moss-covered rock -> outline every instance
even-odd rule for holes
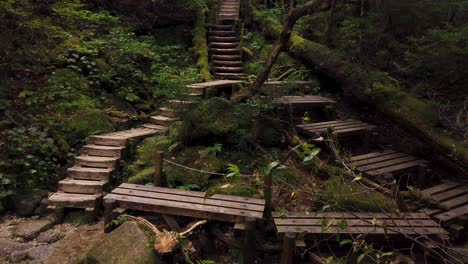
[[[78,143],[90,135],[96,134],[100,134],[110,132],[114,130],[114,125],[111,119],[104,111],[100,110],[94,109],[65,120],[65,129],[67,133],[67,141],[70,145],[74,145]]]
[[[384,210],[389,211],[396,209],[389,198],[378,192],[374,191],[370,191],[357,184],[346,181],[340,176],[334,176],[327,180],[322,189],[318,190],[318,197],[321,202],[327,205],[331,205],[341,210],[360,211],[379,212]]]
[[[179,164],[182,164],[188,167],[195,168],[201,170],[213,172],[218,172],[222,170],[224,166],[223,161],[213,154],[207,154],[203,153],[203,147],[192,147],[190,148],[186,148],[176,155],[174,161]],[[195,171],[191,171],[186,169],[171,165],[165,165],[165,172],[167,179],[169,185],[174,187],[191,185],[195,184],[201,189],[206,189],[209,185],[209,179],[211,175],[207,174],[203,174]]]
[[[139,226],[136,222],[130,221],[132,222],[126,222],[105,237],[104,240],[97,244],[87,252],[87,263],[96,264],[106,264],[129,263],[140,264],[155,263],[156,257],[155,253],[146,234]]]
[[[139,170],[137,173],[136,173],[128,178],[128,182],[134,184],[146,184],[152,182],[154,175],[155,171],[154,167],[150,167]]]

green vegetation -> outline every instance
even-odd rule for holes
[[[191,40],[190,23],[199,20],[198,30],[202,27],[202,14],[206,8],[201,0],[187,6],[182,0],[174,4],[181,16],[173,19],[185,22],[169,31],[157,24],[171,22],[166,18],[151,25],[144,15],[137,19],[117,6],[107,9],[77,0],[68,1],[62,0],[37,3],[23,0],[10,0],[0,3],[1,30],[3,34],[0,55],[0,135],[0,193],[5,194],[23,188],[46,187],[49,181],[53,184],[78,146],[90,135],[112,131],[117,128],[124,128],[126,124],[120,122],[144,112],[151,113],[163,99],[177,97],[188,92],[184,85],[200,80],[199,73],[192,65],[191,55],[188,50],[192,45]],[[196,44],[199,48],[193,49],[199,51],[206,42]],[[199,17],[193,15],[192,10],[199,10]],[[115,113],[119,116],[120,123],[115,123]]]

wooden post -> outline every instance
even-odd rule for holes
[[[116,201],[111,199],[107,199],[109,200],[104,200],[104,232],[107,233],[111,232],[113,230],[112,221],[114,220],[113,211],[116,206]]]
[[[56,224],[59,224],[63,223],[65,216],[65,208],[63,207],[57,207],[54,209],[55,219]]]
[[[325,109],[325,118],[328,120],[332,120],[336,119],[336,113],[335,109],[333,105],[326,105],[324,111]]]
[[[203,99],[207,99],[207,88],[203,88],[202,91],[202,97]]]
[[[164,183],[163,176],[162,177],[163,163],[163,152],[161,151],[157,151],[156,156],[155,168],[154,185],[155,186],[161,187]]]
[[[296,233],[285,233],[283,243],[283,247],[280,264],[293,264],[293,260],[295,249],[295,247]]]
[[[255,233],[255,229],[256,221],[254,218],[248,217],[245,220],[245,238],[243,251],[242,262],[244,264],[249,264],[254,263],[256,255],[256,248]]]
[[[423,188],[425,185],[426,180],[427,182],[427,177],[426,173],[427,169],[427,165],[425,164],[421,164],[418,166],[417,173],[417,184],[419,188]]]
[[[265,203],[264,214],[264,218],[268,220],[271,218],[271,212],[272,208],[271,206],[271,202],[272,196],[271,198],[272,192],[272,176],[271,171],[269,174],[264,176],[264,193]]]

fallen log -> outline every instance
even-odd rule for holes
[[[337,81],[346,94],[350,95],[359,101],[371,105],[377,110],[405,128],[429,145],[433,151],[442,153],[444,158],[450,161],[451,166],[455,167],[460,171],[468,171],[468,148],[467,143],[457,141],[446,134],[440,126],[438,113],[432,104],[419,99],[404,90],[397,81],[386,73],[361,65],[346,61],[342,55],[326,46],[303,38],[293,32],[286,45],[288,52],[294,56],[316,67],[321,74]],[[249,1],[243,2],[253,22],[258,25],[267,37],[278,39],[282,31],[281,23],[275,18],[259,10]]]

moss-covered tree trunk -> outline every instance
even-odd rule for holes
[[[462,168],[466,170],[468,166],[468,149],[467,144],[455,140],[447,135],[440,126],[438,113],[431,103],[422,101],[405,91],[396,80],[384,72],[348,61],[340,54],[321,44],[303,38],[293,32],[286,45],[289,52],[296,57],[316,67],[320,73],[337,81],[345,92],[361,102],[373,105],[375,109],[383,113],[422,139],[438,152],[444,154],[444,158],[448,158],[454,165],[458,164]],[[278,20],[256,9],[252,3],[248,2],[246,4],[253,22],[257,24],[266,36],[277,39],[281,36],[282,27]]]

